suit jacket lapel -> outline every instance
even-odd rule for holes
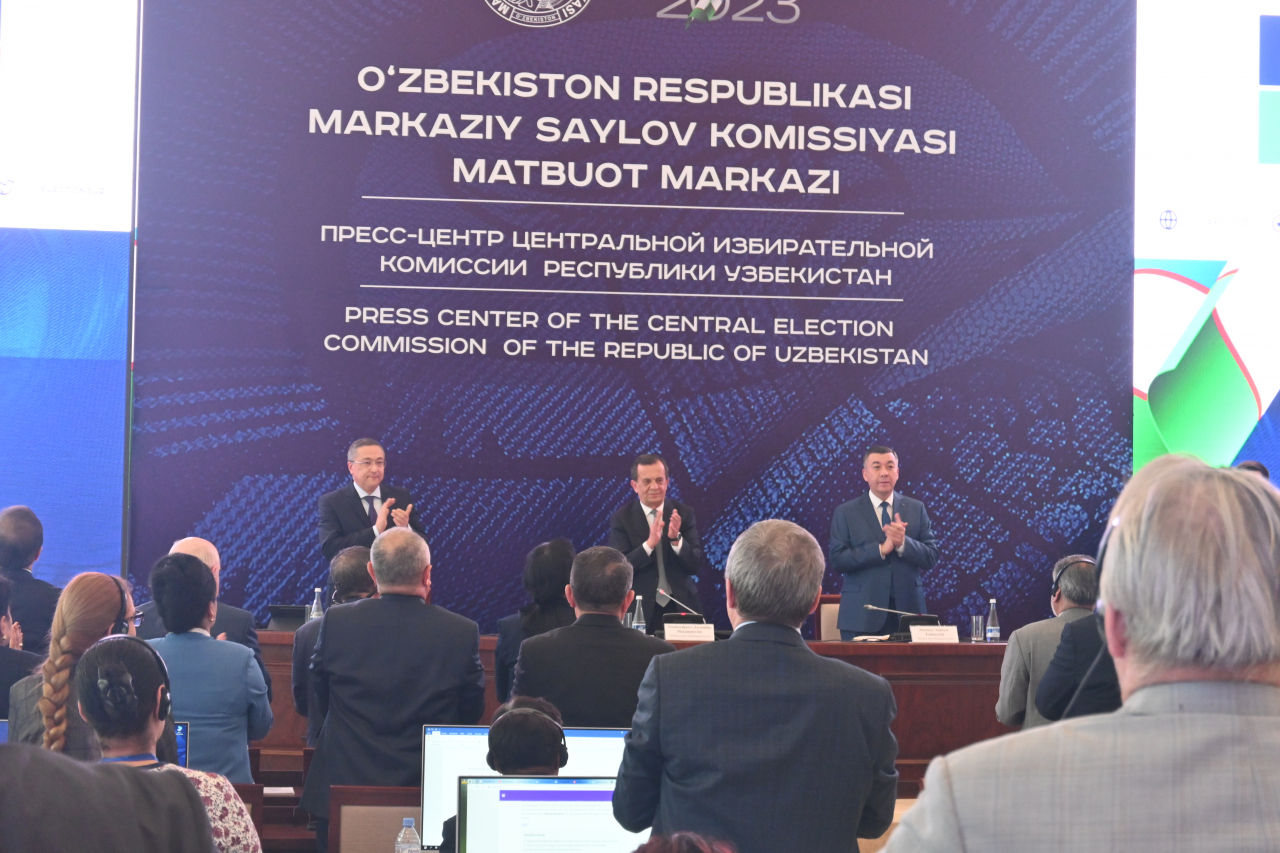
[[[858,502],[860,506],[858,511],[868,525],[870,530],[874,532],[879,542],[884,542],[886,537],[883,531],[883,527],[876,511],[872,504],[871,500],[868,498]]]
[[[356,491],[354,483],[350,483],[346,489],[345,493],[347,504],[347,510],[352,516],[352,521],[358,520],[363,524],[360,526],[368,526],[368,505],[364,502]]]

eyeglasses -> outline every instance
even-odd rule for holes
[[[134,627],[137,628],[141,627],[145,614],[139,610],[132,616],[131,620]]]
[[[352,463],[354,465],[360,467],[364,467],[385,468],[385,459],[378,459],[374,460],[359,460]]]

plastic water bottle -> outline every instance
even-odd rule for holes
[[[309,614],[308,621],[320,619],[324,616],[321,596],[322,592],[321,588],[315,588],[314,593],[314,600],[311,606]]]
[[[647,628],[643,611],[643,601],[642,596],[637,595],[635,598],[634,613],[632,624],[632,628],[643,633],[646,632]]]
[[[998,642],[1000,639],[1000,631],[995,598],[989,599],[989,610],[986,627],[986,638],[987,642]]]
[[[411,818],[403,818],[403,827],[396,839],[395,853],[419,853],[422,849],[421,840],[415,828],[415,820]]]

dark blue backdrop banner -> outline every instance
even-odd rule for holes
[[[825,546],[833,508],[864,491],[860,457],[870,443],[892,444],[901,456],[900,491],[927,502],[942,556],[924,579],[930,609],[956,621],[1000,598],[1007,627],[1047,615],[1047,572],[1058,556],[1090,548],[1130,465],[1134,0],[1008,3],[1003,0],[738,0],[707,4],[717,17],[689,21],[689,0],[282,0],[146,3],[141,84],[131,575],[145,588],[148,568],[178,536],[205,535],[223,550],[223,597],[265,616],[268,603],[304,603],[326,573],[317,538],[317,496],[346,482],[345,446],[364,434],[385,440],[390,481],[413,491],[432,545],[436,601],[492,629],[525,598],[518,578],[528,549],[557,535],[583,548],[606,540],[608,515],[630,497],[626,471],[636,452],[659,451],[670,461],[675,496],[695,507],[707,555],[698,590],[723,623],[722,570],[732,540],[753,521],[780,516],[804,524]]]

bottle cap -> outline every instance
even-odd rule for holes
[[[404,818],[402,826],[412,828],[415,826],[415,820],[412,818]]]
[[[996,603],[996,599],[994,598],[993,598],[989,600],[989,603],[994,604]]]

